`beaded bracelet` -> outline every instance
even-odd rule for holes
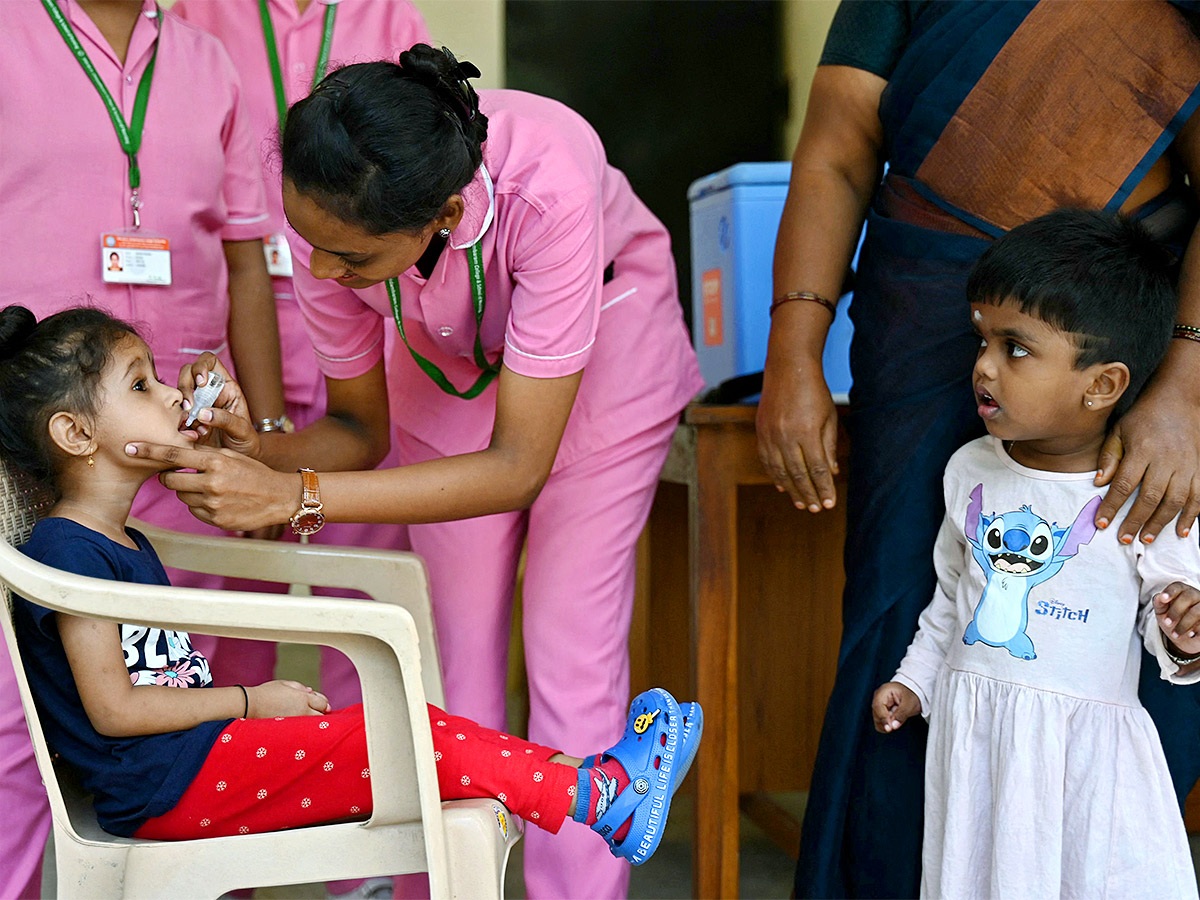
[[[1173,328],[1172,338],[1177,338],[1200,342],[1200,327],[1182,324],[1176,324]]]
[[[773,301],[769,310],[771,317],[779,306],[792,301],[808,301],[817,303],[823,306],[836,317],[836,304],[826,298],[811,292],[789,292],[776,297]],[[1197,340],[1200,340],[1200,329],[1198,329]]]

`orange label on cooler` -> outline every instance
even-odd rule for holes
[[[703,328],[703,338],[705,346],[718,346],[724,343],[723,324],[721,278],[721,269],[714,269],[703,272],[701,281]]]

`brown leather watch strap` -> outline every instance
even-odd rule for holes
[[[320,504],[320,497],[318,477],[314,470],[306,468],[302,468],[298,470],[302,476],[302,506],[306,506],[314,504]]]

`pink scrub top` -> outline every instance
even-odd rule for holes
[[[124,66],[91,20],[73,0],[61,0],[60,6],[126,119],[130,119],[139,81],[158,39],[159,47],[140,150],[142,231],[170,240],[172,281],[169,287],[104,283],[101,276],[100,234],[132,226],[128,163],[103,102],[38,0],[21,0],[2,4],[6,52],[0,55],[0,231],[6,263],[0,285],[1,304],[21,303],[40,317],[81,302],[92,302],[140,327],[155,354],[159,377],[173,384],[182,365],[204,350],[217,351],[228,364],[228,275],[222,242],[258,239],[268,232],[268,215],[258,159],[242,106],[238,76],[218,40],[166,12],[158,29],[154,3],[147,0],[132,33]]]
[[[280,168],[277,151],[278,111],[257,0],[181,0],[171,11],[222,40],[240,76],[243,92],[243,111],[249,120],[267,189],[268,233],[286,232],[282,200]],[[408,0],[342,0],[338,3],[328,65],[329,71],[346,64],[383,59],[395,61],[402,50],[431,39],[421,15]],[[324,27],[324,18],[328,0],[310,3],[301,15],[294,0],[268,0],[288,105],[309,94]],[[310,405],[316,400],[321,383],[290,278],[273,278],[281,331],[284,388],[289,401]]]
[[[517,90],[480,91],[482,111],[490,118],[481,169],[462,192],[465,213],[427,281],[413,267],[399,277],[406,334],[414,349],[438,365],[461,391],[480,375],[472,354],[476,333],[466,247],[480,242],[488,294],[480,335],[487,356],[528,377],[553,378],[585,371],[556,462],[560,468],[592,452],[638,434],[676,415],[704,384],[682,319],[668,232],[632,191],[626,176],[608,164],[599,136],[581,116],[554,100]],[[360,291],[311,276],[306,268],[312,249],[296,236],[296,288],[324,374],[337,380],[361,376],[384,357],[385,333],[396,328],[384,283]],[[401,343],[391,342],[387,372],[393,424],[445,455],[486,448],[494,422],[496,382],[472,401],[446,394],[419,368]],[[612,263],[614,277],[605,285],[603,272]]]

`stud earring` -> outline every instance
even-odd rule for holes
[[[447,239],[450,235],[452,231],[448,228],[443,228],[439,230],[439,236],[443,239]]]
[[[1093,402],[1092,400],[1088,400],[1087,399],[1086,404],[1089,408],[1093,406]]]
[[[95,468],[95,461],[93,456],[89,455],[87,463],[90,468]]]

